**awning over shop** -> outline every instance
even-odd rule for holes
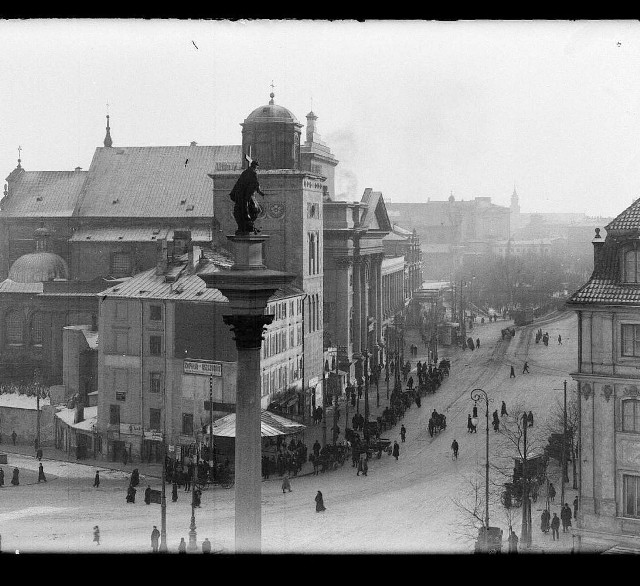
[[[263,409],[261,412],[261,437],[272,437],[282,435],[290,435],[304,431],[306,426],[293,421]],[[213,433],[214,437],[235,437],[236,425],[236,414],[232,413],[213,422]],[[207,425],[206,430],[208,435],[210,429]]]

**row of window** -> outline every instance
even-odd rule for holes
[[[115,303],[115,320],[124,321],[128,320],[128,304],[124,301],[119,301]],[[149,321],[162,322],[163,316],[162,305],[156,304],[149,304]]]
[[[275,315],[274,320],[277,321],[301,314],[302,310],[302,297],[294,300],[272,303],[267,306],[267,314]]]
[[[262,396],[268,395],[287,388],[289,384],[292,384],[301,378],[303,360],[303,356],[299,356],[294,360],[290,360],[287,365],[282,365],[272,368],[267,371],[263,372],[262,381]]]
[[[157,408],[149,408],[149,429],[153,431],[162,431],[162,410]],[[183,435],[192,436],[194,432],[194,418],[192,413],[182,413],[182,421],[181,432]],[[110,416],[109,423],[112,425],[120,425],[120,405],[116,404],[110,404]]]
[[[301,345],[302,341],[302,325],[300,322],[295,328],[290,326],[289,328],[266,334],[262,347],[262,357],[267,358],[273,356],[290,348]]]

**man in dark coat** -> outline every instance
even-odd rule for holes
[[[149,484],[145,490],[145,494],[144,499],[145,504],[150,505],[151,503],[151,489]]]
[[[172,502],[177,502],[178,498],[177,483],[174,481],[172,485]]]
[[[158,552],[160,533],[160,532],[157,528],[157,526],[153,526],[153,529],[151,533],[151,541],[152,551],[154,552]]]
[[[459,445],[456,439],[454,439],[451,445],[452,453],[452,459],[456,459],[457,460],[458,455]]]
[[[574,499],[573,504],[573,518],[576,519],[577,519],[577,515],[579,503],[578,497],[577,495]]]
[[[515,374],[514,367],[515,366],[511,365],[510,370],[510,378],[515,378]]]
[[[93,486],[97,488],[98,488],[100,484],[100,480],[99,471],[96,471],[95,477],[94,478],[94,482]]]
[[[406,435],[406,429],[403,423],[400,430],[401,440],[402,441],[400,442],[405,443]]]
[[[547,508],[542,511],[541,518],[541,531],[545,534],[549,532],[550,514]]]
[[[558,541],[559,539],[559,532],[560,520],[557,515],[557,513],[554,513],[551,522],[552,537],[555,542],[557,536]]]
[[[393,451],[393,455],[397,461],[399,457],[400,449],[398,444],[397,441],[394,441]]]
[[[529,362],[525,361],[523,367],[523,374],[528,373],[529,373],[529,370],[528,363]]]
[[[14,446],[16,443],[17,435],[15,431],[16,430],[13,430],[11,436],[13,444]]]
[[[501,410],[501,416],[508,416],[506,405],[505,401],[502,401]]]
[[[202,542],[202,553],[205,554],[210,554],[211,552],[211,543],[208,538],[204,538],[206,539]]]
[[[554,502],[556,492],[555,488],[552,483],[549,483],[548,494],[550,502]]]
[[[13,473],[11,484],[15,486],[18,486],[19,484],[19,470],[16,466],[16,468],[14,468]]]
[[[317,459],[318,455],[319,456],[321,448],[321,446],[317,438],[313,445],[313,452]]]
[[[570,507],[568,503],[564,503],[561,512],[561,519],[563,528],[563,532],[568,532],[570,525],[571,527],[572,512]]]
[[[47,482],[46,477],[43,470],[43,466],[41,462],[39,465],[38,479],[38,483],[42,481]]]
[[[97,545],[100,545],[100,533],[99,526],[95,525],[97,526],[94,526],[93,535],[93,541],[96,542]]]
[[[235,234],[257,233],[254,223],[259,213],[260,209],[254,198],[254,193],[258,193],[264,197],[266,195],[261,191],[257,175],[257,169],[259,165],[258,160],[252,160],[248,168],[243,171],[236,182],[229,195],[234,204],[233,214],[238,227]]]

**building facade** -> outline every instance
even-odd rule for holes
[[[590,280],[570,297],[567,305],[577,312],[579,341],[577,370],[572,375],[578,386],[579,426],[579,504],[578,525],[574,532],[585,546],[605,549],[616,545],[640,548],[640,288],[640,249],[637,244],[640,231],[640,199],[606,226],[606,238],[601,237],[597,228],[593,241],[594,269]]]

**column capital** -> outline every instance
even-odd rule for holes
[[[263,336],[266,326],[272,323],[274,316],[261,314],[262,315],[222,315],[225,324],[230,326],[235,335],[236,347],[239,349],[253,349],[260,348],[262,344]]]

